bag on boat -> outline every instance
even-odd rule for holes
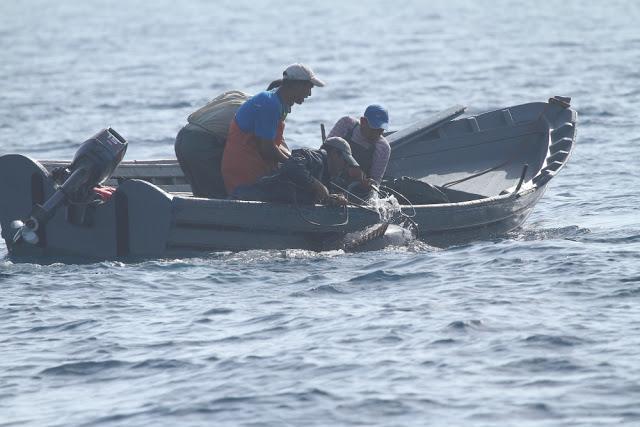
[[[382,185],[387,187],[399,193],[408,199],[412,204],[432,204],[449,203],[450,201],[446,194],[445,194],[435,186],[423,181],[413,178],[404,176],[404,177],[388,179],[383,181]]]
[[[218,96],[201,108],[189,115],[188,122],[202,128],[208,132],[219,137],[224,141],[226,140],[229,126],[234,117],[237,110],[250,96],[242,91],[232,90],[224,93]]]

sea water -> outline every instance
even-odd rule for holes
[[[317,426],[340,425],[393,426],[551,426],[640,425],[640,176],[640,70],[640,5],[633,1],[586,2],[472,1],[401,2],[211,1],[81,1],[7,0],[0,2],[0,153],[23,153],[38,159],[70,159],[80,143],[103,127],[111,126],[131,141],[126,159],[173,158],[173,140],[188,114],[224,90],[237,89],[256,94],[293,62],[307,63],[326,83],[287,117],[286,139],[292,147],[318,147],[320,122],[329,127],[343,115],[359,117],[368,103],[381,103],[389,109],[392,129],[401,128],[455,104],[464,104],[472,114],[561,95],[570,96],[579,115],[577,147],[566,168],[555,178],[523,228],[501,238],[442,249],[401,239],[378,250],[366,252],[247,251],[204,254],[198,258],[40,265],[13,262],[0,242],[0,426]]]

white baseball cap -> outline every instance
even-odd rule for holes
[[[325,83],[317,78],[314,73],[310,68],[305,65],[300,63],[296,63],[288,66],[283,73],[283,80],[309,81],[315,86],[321,87],[325,86]]]

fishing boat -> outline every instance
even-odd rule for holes
[[[127,144],[126,140],[112,129],[105,129],[82,145],[72,161],[39,161],[13,153],[0,158],[0,225],[11,256],[77,256],[95,259],[115,259],[123,257],[169,257],[192,252],[237,251],[252,249],[300,249],[320,250],[340,248],[353,249],[384,234],[388,224],[395,221],[411,225],[417,238],[432,245],[445,246],[477,239],[495,238],[521,226],[545,191],[550,181],[569,160],[576,138],[577,113],[570,107],[570,98],[556,96],[545,102],[533,102],[464,117],[465,107],[455,106],[388,136],[392,151],[385,177],[386,188],[401,204],[395,218],[386,218],[366,204],[356,203],[341,207],[276,204],[262,202],[195,198],[176,160],[122,161]]]

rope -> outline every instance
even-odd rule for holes
[[[440,187],[446,188],[466,181],[483,175],[490,172],[498,169],[509,164],[512,160],[514,156],[511,157],[511,158],[504,162],[491,168],[487,169],[483,171],[466,177],[461,179],[455,180],[444,184]]]
[[[332,181],[331,180],[331,185],[344,192],[356,199],[360,201],[363,205],[354,204],[353,206],[359,207],[372,212],[379,214],[379,211],[373,207],[365,200],[361,198],[355,194],[344,188]]]
[[[410,216],[404,213],[401,208],[399,213],[402,219],[401,224],[404,228],[408,228],[414,235],[417,238],[419,230],[419,226],[417,222],[413,218],[417,216],[417,212],[415,209],[415,207],[408,198],[401,193],[389,187],[380,185],[380,189],[376,189],[374,185],[373,188],[380,194],[381,191],[390,191],[395,194],[399,196],[406,201],[413,211],[413,215]],[[386,190],[381,190],[383,188]]]
[[[400,197],[406,201],[413,211],[413,215],[410,216],[401,211],[400,213],[407,218],[411,218],[416,217],[417,213],[414,206],[410,200],[405,196],[401,193],[387,186],[381,185],[379,189],[373,188],[380,194],[382,188],[386,189],[383,191],[390,191],[395,195],[399,196]]]
[[[348,224],[349,220],[349,212],[347,206],[343,206],[345,215],[345,219],[342,223],[325,224],[319,223],[312,220],[308,218],[303,214],[298,202],[297,197],[297,189],[295,184],[291,183],[293,188],[293,194],[294,204],[296,208],[298,215],[306,222],[312,225],[323,227],[338,227],[343,226]]]

